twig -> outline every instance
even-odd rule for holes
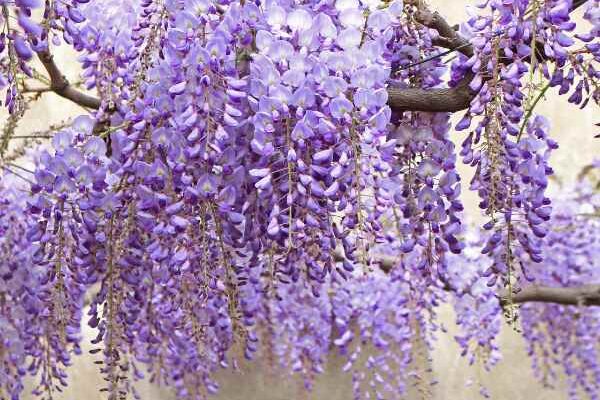
[[[53,57],[48,50],[43,50],[37,52],[39,58],[49,75],[50,81],[50,90],[62,97],[66,98],[84,107],[89,108],[96,109],[100,108],[101,103],[100,99],[86,94],[74,88],[62,73],[54,61]]]
[[[549,81],[542,89],[535,99],[531,106],[527,111],[526,115],[520,128],[520,129],[519,133],[517,137],[517,142],[519,142],[528,122],[532,115],[534,110],[539,102],[543,97],[549,88],[550,88],[551,84]]]
[[[9,165],[12,167],[14,167],[28,173],[33,174],[31,175],[35,174],[34,171],[28,169],[13,163],[10,162],[6,164]]]
[[[414,67],[428,62],[445,56],[459,50],[467,47],[470,46],[470,43],[465,43],[455,49],[450,49],[446,51],[439,53],[424,59],[417,62],[402,66],[399,67],[395,70],[400,70],[409,69]]]
[[[7,167],[3,165],[0,165],[0,169],[1,168],[11,174],[18,177],[23,180],[33,185],[34,183],[33,181],[23,176]]]
[[[12,136],[9,138],[10,140],[15,139],[48,139],[53,137],[49,135],[14,135],[16,136]]]

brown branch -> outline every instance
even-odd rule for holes
[[[39,58],[49,75],[50,81],[50,90],[54,92],[60,96],[70,100],[86,108],[98,109],[100,107],[101,103],[100,99],[86,94],[73,87],[62,73],[54,61],[52,54],[47,50],[37,52]]]
[[[416,111],[439,112],[455,112],[466,109],[469,107],[474,95],[469,85],[475,75],[469,71],[454,88],[431,89],[407,88],[399,88],[392,85],[388,86],[388,105],[395,111]]]
[[[45,139],[52,138],[52,136],[48,135],[14,135],[9,138],[10,140],[17,139]]]
[[[471,102],[476,95],[474,91],[470,89],[469,84],[475,76],[470,70],[454,88],[428,89],[388,87],[388,105],[395,111],[455,112],[469,108]],[[439,36],[432,41],[434,45],[451,50],[456,50],[470,58],[474,53],[474,49],[467,39],[463,37],[437,12],[432,12],[424,5],[422,0],[407,0],[407,4],[412,4],[418,7],[416,18],[419,23],[438,32]],[[583,5],[586,1],[578,0],[573,3],[571,11],[575,10]],[[542,49],[543,43],[535,48]]]
[[[508,305],[509,303],[516,304],[530,303],[535,302],[565,305],[588,306],[600,306],[600,284],[592,284],[576,287],[553,287],[533,285],[523,288],[509,299],[507,292],[503,293],[498,296],[500,302],[503,307]],[[392,270],[397,263],[397,259],[391,256],[375,256],[373,262],[378,265],[381,270],[387,273]],[[338,247],[333,253],[334,260],[337,262],[345,262],[344,250]],[[458,292],[447,284],[443,289],[449,292]],[[468,294],[468,292],[463,292],[460,294]]]
[[[551,303],[565,305],[592,306],[600,306],[600,284],[594,285],[586,285],[578,287],[548,287],[536,285],[529,286],[524,288],[519,292],[512,296],[512,303],[517,304],[533,302]],[[509,303],[509,297],[504,293],[500,298],[501,303],[505,305]]]
[[[388,87],[388,104],[395,111],[455,112],[468,108],[475,94],[468,86],[475,75],[469,71],[454,88],[430,89]],[[416,15],[417,21],[428,28],[434,29],[439,33],[439,37],[433,40],[434,45],[451,50],[456,50],[469,57],[475,54],[472,45],[455,30],[438,12],[432,12],[418,0],[414,0],[411,2],[419,7]]]

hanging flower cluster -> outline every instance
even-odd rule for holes
[[[569,380],[570,398],[577,399],[583,392],[591,398],[597,397],[600,372],[597,346],[600,315],[597,307],[583,308],[575,306],[568,307],[552,304],[538,305],[528,304],[520,308],[520,317],[529,352],[532,356],[534,370],[538,378],[548,384],[562,369]],[[554,287],[583,286],[598,280],[598,268],[597,254],[600,249],[598,211],[600,207],[600,198],[591,186],[589,181],[584,181],[558,204],[553,214],[548,235],[540,241],[540,246],[545,253],[553,254],[552,259],[546,260],[543,268],[533,265],[528,267],[536,283]],[[586,298],[582,297],[580,301],[582,305],[586,303]]]
[[[598,58],[596,46],[585,43],[593,41],[591,35],[566,35],[575,29],[575,23],[570,20],[571,1],[520,1],[510,2],[488,1],[483,4],[488,12],[472,18],[462,27],[472,38],[474,53],[470,58],[463,55],[453,67],[453,78],[455,82],[466,74],[472,74],[470,89],[477,92],[466,114],[456,127],[460,130],[468,129],[476,119],[476,126],[463,142],[460,154],[465,163],[477,168],[469,188],[478,192],[481,199],[480,207],[490,218],[484,228],[490,232],[488,240],[483,252],[491,255],[494,260],[493,265],[486,273],[492,286],[499,277],[506,285],[513,286],[513,279],[527,278],[527,272],[516,267],[522,262],[514,254],[527,254],[527,260],[542,262],[541,250],[535,247],[536,238],[545,237],[547,230],[546,225],[551,213],[550,200],[545,193],[552,170],[548,164],[549,153],[559,145],[549,137],[549,124],[543,117],[534,115],[534,108],[550,86],[561,85],[560,94],[568,93],[576,74],[581,80],[569,101],[580,105],[583,99],[582,91],[588,94],[586,102],[591,98],[597,98],[598,92],[591,82],[598,80],[593,65]],[[540,70],[548,83],[536,79],[536,69]],[[585,47],[573,50],[577,38]],[[554,77],[548,72],[551,64],[556,67]],[[562,73],[567,70],[568,77],[563,80]],[[518,252],[515,248],[522,248],[526,252]]]
[[[0,245],[5,256],[0,263],[0,307],[1,311],[0,324],[0,395],[4,398],[18,398],[23,390],[23,376],[27,370],[26,357],[35,346],[35,336],[31,335],[32,312],[36,306],[36,290],[39,286],[38,282],[41,271],[23,267],[32,265],[30,244],[26,237],[28,225],[34,221],[27,221],[24,217],[27,196],[16,190],[7,189],[7,185],[3,180],[2,185],[2,200],[0,204]]]

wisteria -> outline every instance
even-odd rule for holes
[[[550,304],[542,307],[533,307],[529,303],[520,309],[521,322],[528,345],[528,351],[533,357],[535,371],[539,378],[550,384],[561,367],[566,374],[570,384],[572,397],[577,397],[579,391],[586,393],[591,398],[597,398],[600,367],[597,360],[597,330],[588,328],[597,323],[599,317],[597,308],[564,307]],[[589,217],[598,213],[600,199],[589,183],[597,184],[592,177],[598,172],[591,168],[572,192],[556,205],[551,221],[552,227],[540,244],[542,250],[555,255],[552,259],[546,261],[543,268],[536,266],[530,266],[532,277],[536,283],[557,286],[585,285],[596,281],[598,272],[596,253],[600,246],[598,239],[598,219]],[[585,303],[586,299],[583,295],[578,302]],[[561,360],[558,367],[555,362],[557,358]],[[561,329],[553,328],[561,325]]]
[[[418,0],[255,1],[203,0],[19,0],[1,1],[3,30],[0,34],[0,83],[9,120],[2,132],[0,168],[0,399],[23,397],[25,378],[35,380],[34,395],[44,399],[58,398],[69,382],[68,367],[82,351],[82,323],[93,329],[91,356],[105,382],[100,391],[109,399],[139,398],[135,384],[143,379],[169,387],[179,399],[203,399],[218,392],[217,371],[238,368],[237,347],[249,361],[259,356],[302,380],[308,392],[331,354],[343,357],[356,400],[402,398],[411,385],[431,386],[416,363],[446,331],[437,318],[439,305],[452,303],[460,333],[455,338],[468,360],[490,369],[502,357],[497,339],[503,322],[522,332],[538,379],[549,384],[566,373],[574,400],[581,392],[598,399],[600,376],[597,347],[600,297],[597,164],[587,167],[576,190],[550,195],[551,153],[558,148],[549,120],[535,111],[539,102],[554,89],[579,108],[596,106],[600,99],[600,5],[598,0],[485,0],[466,22],[454,28]],[[11,150],[17,124],[28,115],[29,104],[50,91],[87,109],[68,123],[27,139],[32,148]],[[74,49],[82,71],[79,83],[66,80],[52,54],[59,45]],[[461,191],[476,191],[485,221],[480,227],[467,225]],[[472,166],[473,176],[460,176],[458,163]],[[577,25],[571,15],[582,8],[584,23]]]

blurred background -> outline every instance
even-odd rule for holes
[[[541,386],[534,378],[523,341],[518,333],[508,326],[504,326],[500,339],[503,359],[491,372],[486,372],[481,365],[469,365],[466,359],[460,357],[460,349],[452,337],[457,332],[451,307],[442,306],[438,311],[439,320],[448,330],[446,334],[440,333],[433,349],[428,350],[421,345],[420,356],[415,359],[416,366],[421,372],[420,379],[412,378],[413,386],[405,399],[479,399],[479,384],[486,386],[492,399],[505,400],[545,399],[550,400],[566,399],[566,388],[559,383],[554,389]],[[318,377],[313,391],[305,394],[301,380],[285,376],[263,359],[251,363],[241,362],[239,372],[223,371],[217,375],[222,390],[215,400],[291,400],[295,399],[336,400],[348,400],[352,398],[350,375],[340,371],[345,359],[332,356],[328,363],[326,372]],[[596,157],[600,157],[600,139],[594,139],[599,129],[593,124],[600,122],[600,110],[594,104],[582,111],[568,103],[566,97],[559,97],[551,89],[547,95],[548,99],[538,106],[538,111],[552,121],[552,135],[561,145],[550,160],[558,178],[552,182],[552,194],[562,183],[567,185],[574,180],[581,169]],[[105,398],[98,390],[104,383],[89,353],[89,340],[96,335],[84,322],[84,356],[74,357],[74,365],[69,369],[70,385],[58,400],[92,400]],[[83,109],[49,92],[31,106],[17,130],[17,135],[25,135],[35,131],[47,130],[49,126],[84,113]],[[467,15],[466,6],[476,2],[464,0],[430,0],[431,9],[437,10],[453,24],[463,21]],[[67,52],[65,47],[56,50],[56,60],[72,83],[78,80],[78,71],[75,54]],[[165,400],[173,398],[169,390],[146,383],[137,385],[143,400]],[[467,210],[477,210],[476,194],[463,190],[463,198]],[[455,133],[456,143],[462,142],[463,133]],[[463,166],[463,176],[469,177],[472,172]],[[476,211],[469,216],[474,220],[478,219]],[[3,110],[0,118],[6,122],[6,115]],[[426,383],[432,380],[438,383],[432,386]],[[23,399],[33,398],[26,393]],[[579,19],[582,11],[576,14]]]

